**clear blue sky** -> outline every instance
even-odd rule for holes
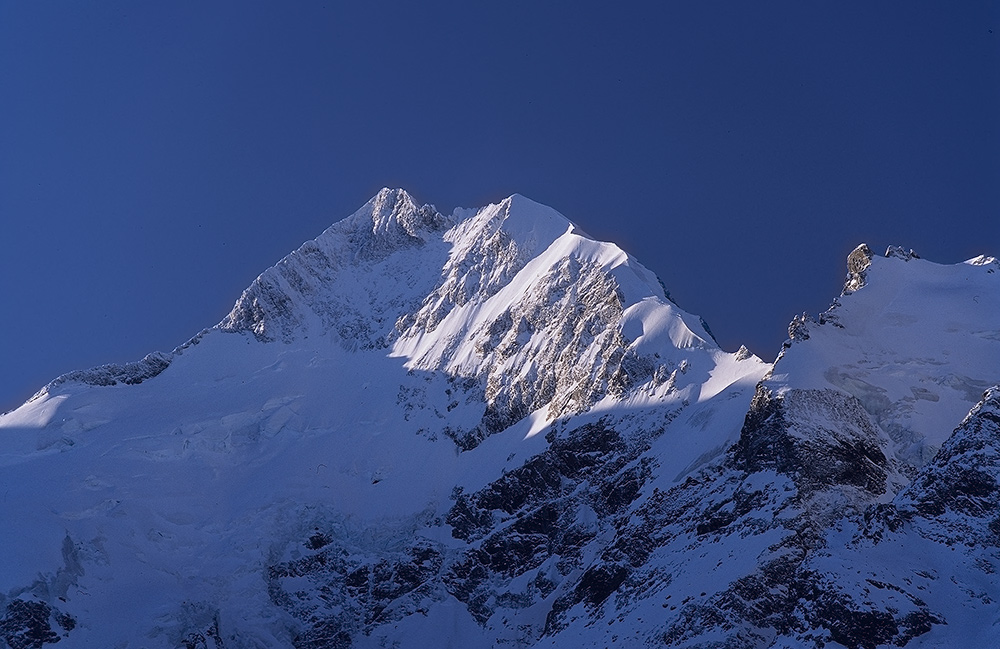
[[[594,236],[615,241],[660,275],[681,307],[704,317],[727,350],[744,343],[767,360],[777,352],[793,314],[822,311],[840,291],[846,254],[859,242],[904,245],[937,262],[955,262],[982,253],[1000,256],[1000,16],[996,2],[490,2],[86,2],[0,0],[0,410],[13,407],[59,373],[170,349],[223,317],[244,287],[280,257],[355,210],[382,186],[400,186],[442,210],[479,205],[518,192],[562,211]]]

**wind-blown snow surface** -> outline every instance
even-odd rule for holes
[[[774,368],[745,352],[722,352],[698,320],[670,303],[656,278],[614,245],[593,241],[557,212],[516,195],[496,205],[444,215],[397,190],[383,190],[372,201],[263,273],[243,294],[228,317],[172,353],[59,377],[21,408],[0,417],[0,549],[0,637],[12,647],[38,647],[57,640],[65,647],[389,647],[586,646],[763,647],[987,646],[993,635],[1000,544],[997,391],[982,392],[1000,381],[1000,264],[988,257],[943,267],[894,250],[883,260],[862,247],[851,255],[846,293],[816,322],[799,317]]]

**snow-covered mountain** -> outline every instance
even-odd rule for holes
[[[338,222],[255,279],[224,320],[170,353],[60,376],[17,410],[0,416],[0,549],[0,639],[17,649],[59,642],[62,647],[602,647],[606,646],[763,647],[990,646],[1000,591],[1000,486],[996,451],[1000,443],[1000,356],[1000,263],[989,257],[941,267],[894,248],[882,259],[861,245],[850,257],[845,293],[818,320],[795,318],[784,349],[773,367],[745,351],[721,351],[700,319],[673,305],[657,278],[615,245],[593,240],[556,211],[515,195],[495,205],[443,215],[399,190],[383,190],[350,218]]]

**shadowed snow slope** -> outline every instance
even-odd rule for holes
[[[851,255],[846,293],[818,322],[799,317],[774,368],[746,352],[721,351],[698,319],[669,302],[657,278],[613,244],[594,241],[556,211],[516,195],[494,205],[443,215],[399,190],[387,190],[258,276],[224,320],[168,354],[64,375],[0,421],[0,646],[257,648],[493,647],[498,646],[843,647],[981,645],[990,634],[989,603],[997,594],[996,392],[979,403],[984,388],[1000,381],[997,263],[989,257],[943,267],[898,251],[882,260],[861,247]],[[979,545],[959,546],[963,533]]]

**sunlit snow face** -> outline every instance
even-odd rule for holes
[[[38,429],[46,427],[53,421],[61,405],[68,397],[67,395],[58,395],[54,396],[44,395],[30,402],[13,412],[0,419],[0,429],[9,428],[21,428]]]

